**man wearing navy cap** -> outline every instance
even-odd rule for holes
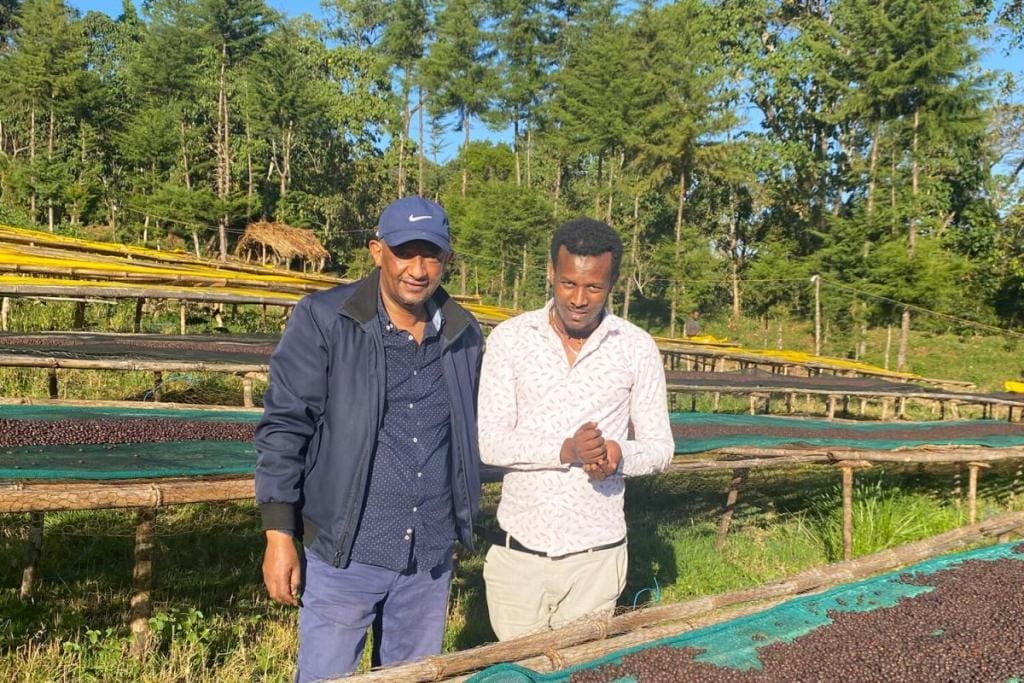
[[[256,492],[266,536],[263,576],[271,599],[300,608],[297,682],[343,677],[359,664],[369,627],[373,629],[372,665],[387,665],[439,653],[442,645],[455,540],[472,549],[472,524],[480,496],[475,397],[483,340],[477,322],[438,286],[451,255],[447,216],[440,205],[416,196],[395,201],[383,211],[369,249],[377,268],[365,279],[309,295],[298,303],[270,363],[270,384],[264,398],[265,412],[256,432]],[[305,549],[301,562],[294,541],[300,539]]]

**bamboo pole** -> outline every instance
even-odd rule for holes
[[[23,601],[29,601],[33,596],[38,570],[38,563],[41,556],[45,518],[43,512],[31,512],[29,518],[29,525],[24,564],[19,594],[19,598]]]
[[[420,683],[443,680],[498,663],[520,661],[549,652],[562,651],[570,647],[670,621],[689,619],[735,605],[792,596],[871,576],[977,543],[982,539],[1016,531],[1024,525],[1024,512],[1014,512],[926,539],[858,558],[811,569],[759,587],[699,598],[685,602],[647,608],[608,618],[589,618],[552,631],[541,632],[508,641],[483,645],[471,649],[377,670],[355,677],[358,681],[389,681],[395,683]]]
[[[168,402],[163,403],[128,401],[105,401],[62,399],[58,400],[42,399],[36,399],[28,397],[0,397],[0,405],[37,405],[87,407],[129,407],[135,410],[158,409],[174,409],[195,410],[211,412],[238,412],[258,414],[262,412],[262,408],[247,409],[235,406],[203,405]],[[4,490],[0,486],[0,491]]]
[[[724,547],[727,535],[730,528],[740,488],[746,480],[748,475],[749,469],[734,469],[728,490],[726,504],[720,520],[718,535],[716,543],[716,549],[720,550]]]
[[[195,361],[149,360],[133,359],[129,360],[109,359],[81,359],[50,357],[32,357],[15,354],[0,354],[0,367],[28,367],[62,369],[81,369],[135,371],[204,372],[241,373],[253,372],[264,373],[269,372],[269,364],[255,363],[225,363],[214,361]]]
[[[154,379],[153,396],[154,402],[161,402],[163,396],[162,392],[163,388],[163,374],[161,370],[155,370],[153,373]]]
[[[181,300],[179,306],[179,320],[180,334],[185,336],[186,332],[186,322],[187,318],[186,313],[186,302],[183,300]]]
[[[0,487],[0,512],[35,512],[65,510],[156,507],[188,503],[214,502],[254,498],[254,482],[252,476],[221,479],[210,478],[170,480],[146,480],[135,482],[118,481],[109,484],[89,483],[43,484],[17,484]]]
[[[151,597],[154,542],[155,510],[151,508],[142,508],[138,512],[134,552],[133,589],[129,616],[132,635],[131,651],[134,656],[143,657],[149,649],[150,636],[149,619],[152,613]]]
[[[5,296],[0,298],[0,331],[6,332],[9,331],[10,321],[10,298]]]

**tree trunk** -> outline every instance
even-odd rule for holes
[[[867,210],[867,215],[870,219],[873,213],[876,187],[877,183],[877,170],[879,151],[880,122],[875,122],[874,129],[869,160],[869,168],[867,194],[866,198]]]
[[[424,100],[422,88],[418,88],[418,110],[419,132],[418,167],[418,195],[422,197],[424,193],[425,171],[425,139],[424,116]]]
[[[900,336],[896,368],[897,372],[901,372],[905,370],[907,358],[908,344],[910,330],[911,318],[910,309],[904,308],[902,315]]]
[[[684,169],[680,174],[677,198],[677,208],[675,224],[673,268],[672,277],[672,292],[670,306],[670,315],[669,336],[674,338],[676,334],[676,322],[678,315],[678,300],[680,292],[679,281],[679,273],[681,269],[680,261],[682,252],[681,245],[686,196],[688,185],[687,173]]]
[[[470,116],[468,110],[463,110],[463,117],[464,141],[462,159],[462,177],[461,196],[465,199],[468,183],[468,161],[467,157],[470,140]]]
[[[293,122],[289,121],[282,135],[282,167],[280,170],[280,180],[279,189],[281,198],[284,198],[288,193],[290,177],[290,168],[291,154],[294,143],[294,133]]]
[[[226,42],[222,44],[218,89],[218,118],[216,132],[217,136],[216,147],[217,165],[216,169],[218,197],[225,203],[229,197],[231,189],[230,176],[231,171],[230,164],[229,116],[226,86],[227,48]],[[219,256],[221,261],[227,261],[227,228],[230,217],[224,212],[220,217],[218,222]]]
[[[920,208],[918,199],[919,191],[919,171],[918,152],[919,130],[919,109],[915,109],[913,123],[912,156],[912,195],[914,199],[912,205],[912,215],[909,223],[908,246],[908,253],[912,258],[916,249],[919,216],[920,212]]]
[[[191,185],[190,172],[186,141],[186,125],[183,119],[180,126],[181,151],[182,159],[183,180],[187,191],[191,191]]]
[[[631,264],[630,273],[627,275],[624,292],[621,317],[628,321],[633,288],[636,276],[638,278],[639,262],[638,253],[639,231],[639,203],[640,197],[639,193],[634,193],[634,204],[631,247],[630,252],[630,260]]]
[[[33,102],[30,115],[30,131],[29,150],[30,168],[32,168],[32,172],[30,180],[32,188],[30,199],[30,205],[31,219],[34,223],[36,219],[37,203],[35,168],[36,146],[36,106]]]
[[[526,183],[527,187],[532,187],[532,129],[528,124],[527,128],[526,141]]]
[[[253,200],[255,192],[254,187],[254,167],[252,157],[252,140],[250,123],[247,118],[245,126],[246,144],[247,180],[247,190],[246,215],[247,219],[252,217]]]
[[[407,141],[411,125],[411,121],[413,113],[410,106],[409,101],[408,70],[404,70],[402,88],[403,103],[402,122],[402,127],[399,140],[399,154],[396,193],[399,198],[405,196],[406,188],[406,177],[405,160]]]
[[[55,133],[55,112],[53,106],[52,97],[49,109],[48,136],[47,149],[47,163],[52,166],[53,160],[54,143]],[[49,232],[54,233],[54,214],[55,210],[53,196],[47,197],[47,206],[48,226]]]
[[[513,122],[513,137],[514,157],[516,181],[517,186],[522,186],[522,176],[520,154],[520,144],[519,123],[518,116]]]

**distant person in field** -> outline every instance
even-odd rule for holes
[[[684,325],[683,332],[685,337],[691,337],[698,336],[701,332],[700,312],[694,309],[690,314]]]
[[[264,416],[257,429],[256,497],[267,538],[262,574],[272,600],[299,608],[298,682],[344,677],[359,665],[369,628],[373,628],[372,665],[384,665],[438,654],[442,647],[456,538],[472,549],[472,524],[480,493],[475,404],[483,339],[477,322],[438,286],[451,256],[447,216],[441,206],[417,197],[399,199],[384,210],[368,248],[377,268],[365,279],[309,295],[298,303],[271,361]],[[305,546],[301,562],[295,540]]]
[[[483,532],[492,545],[486,556],[484,575],[491,625],[501,641],[562,625],[591,614],[611,614],[625,584],[627,565],[626,526],[623,507],[625,477],[649,474],[666,468],[675,449],[666,404],[666,382],[659,350],[649,334],[607,311],[607,301],[619,271],[623,244],[610,226],[589,218],[578,218],[560,227],[552,238],[548,274],[554,297],[544,307],[499,324],[489,336],[482,369],[479,401],[481,457],[484,463],[506,468],[497,515],[500,532]]]

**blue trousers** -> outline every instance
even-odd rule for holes
[[[299,619],[299,646],[297,683],[305,683],[344,676],[356,670],[364,649],[368,630],[372,625],[374,634],[372,662],[374,666],[394,664],[440,653],[444,634],[449,590],[453,571],[452,560],[430,570],[402,573],[380,567],[352,562],[346,568],[335,568],[307,550],[304,582]]]

